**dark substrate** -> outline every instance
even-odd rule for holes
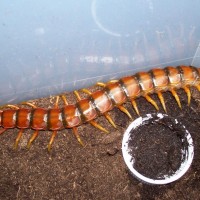
[[[106,134],[88,124],[81,125],[78,130],[85,144],[84,148],[78,143],[70,129],[66,130],[60,131],[54,141],[52,151],[48,154],[47,146],[51,133],[50,131],[40,132],[38,137],[34,142],[30,150],[26,149],[27,142],[33,132],[32,130],[27,130],[22,137],[17,150],[13,150],[13,144],[17,134],[17,129],[7,131],[0,136],[0,200],[25,199],[38,200],[75,199],[86,200],[93,199],[122,199],[127,200],[142,199],[140,200],[163,199],[167,200],[177,199],[200,199],[200,120],[200,98],[199,94],[195,89],[193,92],[193,98],[190,107],[187,106],[187,98],[183,91],[179,89],[178,93],[180,97],[183,109],[179,109],[174,99],[168,91],[164,95],[169,115],[177,118],[185,125],[190,132],[194,140],[195,156],[191,167],[187,173],[179,180],[173,183],[167,185],[157,186],[148,185],[141,182],[131,176],[123,160],[121,148],[121,143],[124,131],[131,122],[126,115],[120,112],[117,108],[110,112],[111,115],[117,125],[117,129],[114,129],[103,116],[96,120],[111,132]],[[139,98],[137,101],[141,116],[150,113],[155,113],[155,109],[143,98]],[[53,106],[54,99],[47,98],[31,101],[37,105],[43,107]],[[133,110],[130,103],[126,103],[125,106],[130,112],[135,119],[137,116]],[[72,94],[67,94],[69,101],[74,103],[74,98]],[[160,109],[161,106],[156,95],[151,96],[158,102]],[[147,158],[147,164],[151,163]],[[164,112],[161,108],[159,112]]]

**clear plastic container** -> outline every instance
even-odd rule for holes
[[[85,1],[79,0],[75,1],[71,0],[49,1],[45,0],[39,1],[26,1],[22,0],[14,1],[1,0],[0,5],[0,81],[0,104],[13,103],[46,96],[53,95],[66,91],[72,91],[80,88],[87,87],[99,81],[107,81],[113,78],[118,78],[125,75],[132,74],[138,71],[148,70],[155,67],[164,67],[167,65],[188,65],[192,64],[199,65],[199,51],[197,51],[200,38],[200,26],[198,20],[200,17],[199,6],[200,8],[200,1],[196,0],[192,1],[186,0],[179,1],[169,0],[117,0],[97,0]]]

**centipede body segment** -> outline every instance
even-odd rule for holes
[[[108,112],[112,110],[115,106],[123,112],[131,119],[133,118],[128,111],[123,105],[126,101],[131,101],[134,109],[139,116],[139,111],[135,99],[142,96],[158,110],[159,108],[156,102],[151,98],[151,94],[156,93],[164,110],[167,112],[167,108],[162,93],[166,91],[170,91],[174,97],[179,107],[181,108],[181,103],[178,94],[176,93],[176,89],[183,88],[187,95],[189,105],[191,97],[190,87],[196,87],[200,92],[200,69],[192,66],[180,66],[176,67],[167,67],[163,69],[153,69],[147,72],[140,72],[135,74],[135,75],[124,77],[118,80],[114,80],[107,83],[98,83],[96,84],[102,88],[99,91],[91,92],[87,89],[82,89],[83,92],[87,93],[88,97],[82,100],[77,90],[74,93],[77,99],[77,103],[69,105],[65,96],[63,95],[57,96],[54,108],[49,109],[39,108],[32,104],[27,102],[23,103],[29,106],[31,108],[23,108],[13,105],[6,105],[6,109],[0,110],[0,128],[1,126],[0,134],[6,131],[7,129],[18,128],[19,132],[14,146],[16,148],[24,131],[27,129],[32,129],[35,131],[28,143],[28,147],[30,147],[32,143],[39,134],[39,131],[45,130],[49,130],[53,132],[47,149],[50,150],[53,142],[59,130],[71,128],[73,129],[74,134],[81,145],[84,145],[77,131],[77,127],[84,123],[89,123],[107,134],[109,132],[94,120],[101,115],[105,116],[108,121],[116,128],[115,124]],[[58,103],[60,96],[64,103],[63,107],[59,108]]]

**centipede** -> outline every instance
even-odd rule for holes
[[[113,127],[117,128],[115,123],[108,112],[116,107],[127,115],[132,121],[132,116],[123,104],[128,101],[132,103],[133,108],[138,115],[140,115],[139,110],[137,106],[136,99],[140,97],[143,97],[158,110],[160,110],[155,100],[152,99],[151,94],[157,94],[159,100],[164,111],[167,112],[167,109],[163,95],[164,92],[169,91],[174,97],[179,107],[181,108],[181,102],[176,90],[182,88],[186,93],[189,106],[191,99],[191,87],[196,87],[200,92],[200,68],[192,66],[185,66],[181,65],[176,67],[170,66],[163,68],[155,68],[145,72],[139,72],[133,75],[120,78],[119,80],[112,80],[106,83],[101,82],[97,82],[99,89],[93,92],[88,89],[83,88],[81,91],[87,94],[87,98],[81,98],[78,90],[74,91],[77,101],[73,104],[69,104],[65,95],[57,95],[55,105],[53,108],[44,108],[38,107],[29,102],[23,102],[31,108],[26,108],[15,105],[5,105],[0,111],[0,134],[4,133],[7,130],[17,128],[19,131],[14,144],[14,148],[17,148],[20,139],[25,130],[32,129],[33,133],[28,142],[27,147],[29,148],[38,135],[40,131],[44,131],[46,130],[53,131],[48,146],[48,152],[51,148],[58,131],[65,129],[72,129],[75,136],[80,144],[84,145],[80,136],[77,128],[84,123],[88,123],[104,132],[108,133],[108,130],[94,120],[100,116],[105,116],[105,117]],[[60,97],[64,103],[63,107],[59,107],[58,104]]]

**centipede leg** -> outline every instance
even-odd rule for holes
[[[183,86],[183,88],[187,95],[188,99],[188,105],[190,105],[191,99],[191,93],[189,88],[185,86],[184,88]]]
[[[14,147],[12,148],[17,149],[19,141],[20,140],[22,135],[24,131],[24,129],[20,129],[20,130],[15,141],[14,146]],[[35,109],[36,108],[38,107],[32,103],[28,102],[21,102],[22,105],[26,105],[31,107]],[[29,141],[27,145],[28,150],[29,149],[31,144],[37,136],[35,133],[35,136],[33,133],[33,135]],[[33,137],[34,136],[34,139]]]
[[[74,93],[76,97],[76,98],[79,102],[81,99],[81,98],[77,90],[75,90]]]
[[[97,128],[106,133],[110,133],[109,132],[108,130],[104,128],[93,120],[89,121],[90,124]]]
[[[76,138],[81,145],[84,146],[84,144],[81,139],[79,134],[78,133],[77,127],[73,127],[73,132]]]
[[[18,106],[10,104],[2,106],[0,108],[4,108],[8,107],[9,108],[18,110],[20,108]]]
[[[59,98],[61,97],[57,96],[56,97],[56,101],[54,107],[54,108],[58,108],[58,106]]]
[[[199,92],[200,90],[200,85],[199,85],[194,86],[198,89]]]
[[[97,82],[96,85],[101,87],[105,87],[107,85],[105,83],[101,82]]]
[[[73,132],[76,138],[81,145],[84,146],[84,144],[82,140],[81,139],[80,135],[78,133],[77,127],[73,127],[72,130],[73,128]],[[65,96],[63,94],[61,97],[65,105],[68,105],[68,102]]]
[[[131,115],[127,109],[123,106],[121,105],[116,106],[123,112],[132,120],[133,119]]]
[[[111,117],[108,113],[104,113],[104,115],[106,118],[114,128],[117,128],[114,122]]]
[[[63,95],[61,95],[61,97],[65,105],[69,105],[68,104],[66,97]]]
[[[51,147],[52,146],[55,136],[56,138],[57,132],[58,131],[53,131],[53,132],[50,139],[48,146],[48,150],[50,153]]]
[[[99,129],[106,133],[109,133],[109,131],[104,128],[96,122],[93,120],[89,121],[90,124]],[[79,95],[78,91],[75,90],[74,93],[78,101],[82,100],[81,99],[80,95]]]
[[[114,80],[111,80],[107,83],[115,83],[120,81],[118,80],[112,79]]]
[[[146,95],[143,97],[145,97],[147,101],[151,103],[156,109],[157,110],[159,110],[158,105],[156,103],[150,96]]]
[[[125,106],[120,105],[115,106],[117,107],[123,112],[131,119],[132,119],[132,117],[128,110],[124,107]],[[95,83],[99,86],[104,87],[107,85],[101,82],[100,82]],[[111,81],[109,82],[113,82],[113,83],[118,81],[116,80]]]
[[[170,90],[170,91],[174,97],[179,107],[182,108],[179,97],[175,90],[173,89]]]
[[[113,127],[116,128],[116,126],[110,115],[107,113],[105,113],[103,114]],[[93,94],[88,90],[84,88],[83,90],[82,88],[82,91],[89,95]]]
[[[2,128],[1,130],[0,128],[0,134],[4,133],[7,129]]]
[[[167,112],[164,99],[162,93],[161,92],[157,92],[158,97],[160,101],[165,112],[167,113]]]
[[[20,131],[19,131],[16,139],[13,147],[15,149],[17,149],[18,145],[19,142],[24,131],[24,129],[20,129]]]
[[[55,138],[57,134],[57,131],[54,130],[52,134],[47,148],[48,148],[49,153],[51,149],[51,147]],[[54,108],[58,108],[58,105],[60,97],[58,96],[56,96],[56,100],[55,103]]]
[[[37,108],[37,106],[32,103],[28,102],[24,102],[20,103],[23,105],[27,105],[33,108]]]
[[[131,101],[131,102],[134,109],[138,115],[140,115],[139,112],[136,102],[133,98]]]
[[[93,93],[91,92],[87,89],[83,88],[82,91],[87,94],[90,95]]]
[[[39,133],[39,132],[37,129],[33,134],[28,142],[27,147],[29,150],[30,148],[30,147],[32,143],[37,137]]]

